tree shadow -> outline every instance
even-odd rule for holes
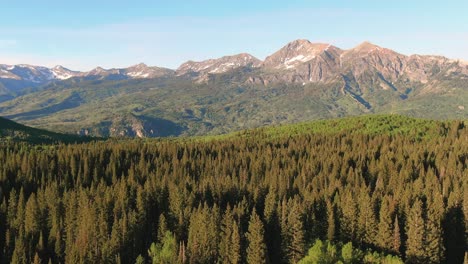
[[[453,207],[449,208],[442,222],[443,231],[444,235],[444,244],[446,251],[446,263],[463,263],[466,248],[465,233],[465,221],[462,206],[458,205]]]

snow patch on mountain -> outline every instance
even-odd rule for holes
[[[308,62],[314,59],[328,50],[332,47],[330,44],[318,43],[312,43],[307,40],[300,39],[289,43],[285,46],[265,59],[263,66],[267,68],[282,69],[293,69],[304,63]]]
[[[257,67],[260,65],[261,61],[249,54],[243,53],[239,54],[230,56],[226,56],[216,59],[211,59],[203,61],[197,62],[193,61],[189,61],[181,65],[176,71],[178,75],[183,75],[191,72],[194,73],[200,73],[205,74],[209,73],[214,74],[224,73],[238,68],[245,67]]]
[[[311,60],[315,58],[315,55],[305,55],[301,54],[291,58],[286,58],[285,62],[284,63],[287,69],[292,68],[299,62],[299,63],[303,63]],[[282,65],[277,66],[280,67],[282,67]]]
[[[147,78],[149,77],[149,73],[144,72],[140,71],[141,72],[131,72],[127,73],[127,75],[135,78]]]

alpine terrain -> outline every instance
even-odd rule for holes
[[[141,64],[122,69],[105,69],[98,67],[88,72],[78,72],[59,66],[53,68],[25,65],[0,65],[0,115],[27,125],[64,132],[84,135],[146,137],[215,134],[265,125],[374,113],[395,113],[418,117],[442,119],[466,119],[468,115],[468,64],[462,61],[449,59],[441,56],[417,55],[406,56],[395,51],[365,42],[347,51],[326,43],[313,43],[307,40],[294,40],[262,61],[246,53],[198,62],[188,61],[175,70]]]

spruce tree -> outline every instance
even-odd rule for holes
[[[289,210],[288,220],[290,243],[288,249],[288,257],[290,263],[296,263],[304,256],[305,250],[304,231],[303,227],[302,216],[299,203],[295,201],[290,211]]]
[[[392,245],[392,252],[398,255],[401,255],[401,243],[402,245],[401,238],[401,234],[400,227],[397,215],[395,215],[394,226],[393,231],[392,242],[391,247]]]
[[[164,215],[165,214],[160,214],[158,222],[157,235],[157,241],[162,241],[165,235],[168,230],[166,219]]]
[[[246,235],[248,243],[247,254],[247,264],[261,264],[266,263],[266,259],[267,251],[266,246],[264,240],[264,229],[263,224],[261,220],[257,214],[255,208],[251,215],[249,222],[248,231]]]
[[[241,255],[242,254],[241,250],[241,240],[239,228],[237,221],[234,221],[232,229],[231,242],[231,248],[230,263],[234,264],[238,264],[240,263],[242,258]]]
[[[425,224],[423,216],[423,212],[422,203],[418,198],[413,204],[410,209],[407,221],[406,230],[407,235],[406,250],[406,255],[408,263],[423,263],[427,262],[425,255]]]
[[[445,252],[443,240],[442,219],[444,212],[444,206],[441,194],[434,194],[433,200],[428,207],[427,221],[426,228],[426,254],[428,258],[431,263],[439,263],[443,262],[444,254]]]
[[[25,225],[25,231],[26,235],[33,235],[39,232],[38,218],[39,218],[38,206],[35,194],[32,194],[29,198],[26,204],[25,213],[25,217],[24,221]]]
[[[347,191],[342,197],[341,206],[342,215],[341,226],[340,232],[343,240],[348,241],[355,241],[357,234],[357,206],[353,196],[352,196],[351,192]]]
[[[382,249],[386,250],[390,250],[392,249],[393,241],[392,222],[387,199],[383,199],[381,203],[381,205],[379,213],[379,220],[376,240],[376,244]]]
[[[27,258],[27,254],[26,241],[25,241],[23,228],[21,228],[15,240],[15,247],[12,256],[11,263],[14,264],[24,264],[30,262]]]
[[[231,254],[232,249],[231,248],[232,244],[231,243],[233,231],[234,218],[231,210],[230,206],[228,206],[222,220],[221,225],[221,236],[220,234],[221,239],[219,245],[218,251],[219,257],[219,262],[222,263],[229,263],[229,261]]]
[[[41,263],[41,259],[39,257],[38,253],[35,253],[33,260],[33,264],[40,264]]]
[[[361,244],[365,244],[369,245],[373,244],[377,232],[376,231],[377,227],[375,219],[375,215],[374,210],[371,199],[365,190],[363,191],[360,197],[359,207],[358,228],[359,232],[358,233],[358,240]]]

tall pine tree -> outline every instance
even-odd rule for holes
[[[392,222],[391,213],[389,210],[388,202],[387,199],[383,199],[381,203],[381,205],[379,213],[379,219],[377,235],[376,240],[377,244],[381,249],[390,250],[392,249],[393,241]]]
[[[247,264],[262,264],[266,263],[266,259],[267,253],[266,245],[264,241],[264,229],[263,224],[257,213],[255,209],[254,209],[251,215],[249,222],[248,231],[246,235],[248,243],[247,254]]]
[[[289,212],[288,219],[287,224],[288,222],[290,242],[288,249],[288,255],[290,263],[297,263],[305,254],[305,245],[303,224],[302,219],[302,215],[298,201],[294,201],[293,206]]]
[[[426,263],[427,261],[425,257],[425,222],[423,216],[423,206],[421,201],[418,198],[413,204],[409,212],[406,228],[407,237],[406,250],[406,255],[408,263]]]

